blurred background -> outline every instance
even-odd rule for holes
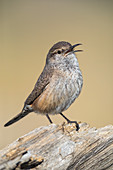
[[[77,48],[85,50],[81,53],[77,53],[77,57],[83,74],[84,83],[82,91],[79,97],[68,110],[64,112],[69,119],[83,122],[87,122],[90,126],[99,127],[105,126],[113,123],[113,1],[109,0],[87,0],[83,1],[71,0],[20,0],[1,0],[0,3],[0,150],[4,147],[21,136],[38,127],[49,125],[49,123],[46,117],[32,113],[15,124],[4,129],[4,124],[15,115],[21,111],[24,101],[31,91],[45,64],[46,56],[51,46],[55,43],[62,40],[70,42],[71,44],[82,43],[83,45]],[[56,124],[61,123],[65,120],[59,115],[51,116],[51,118]]]

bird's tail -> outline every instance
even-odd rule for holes
[[[27,115],[34,110],[24,109],[23,108],[22,112],[17,115],[5,124],[4,127],[6,127],[16,122],[21,119]]]

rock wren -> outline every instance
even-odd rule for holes
[[[76,57],[75,52],[81,51],[83,50],[75,50],[74,52],[74,48],[82,44],[78,44],[72,45],[70,43],[63,41],[62,41],[53,45],[52,47],[49,51],[47,55],[46,62],[45,66],[32,91],[26,100],[24,104],[24,106],[21,112],[4,125],[5,127],[10,125],[16,122],[27,115],[28,114],[32,112],[39,113],[46,116],[51,124],[53,122],[52,121],[49,116],[49,114],[59,114],[65,118],[68,123],[74,123],[76,124],[76,128],[78,131],[79,127],[79,126],[77,122],[75,121],[71,121],[61,113],[66,110],[67,110],[79,95],[81,91],[83,83],[83,80],[81,72],[79,68],[79,66],[78,61]]]

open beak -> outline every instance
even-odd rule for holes
[[[80,43],[76,44],[72,46],[71,47],[70,49],[65,52],[65,54],[75,52],[82,52],[84,50],[75,50],[74,52],[74,48],[80,45],[81,45],[83,44]]]
[[[84,50],[76,50],[74,51],[73,49],[78,46],[83,44],[79,43],[72,46],[73,53],[74,52],[82,52]]]

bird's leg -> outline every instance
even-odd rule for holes
[[[61,113],[59,114],[69,123],[75,123],[76,125],[76,129],[78,132],[79,128],[80,128],[78,123],[76,122],[78,121],[72,121],[70,120]]]
[[[48,114],[46,114],[46,116],[51,124],[53,123]]]

